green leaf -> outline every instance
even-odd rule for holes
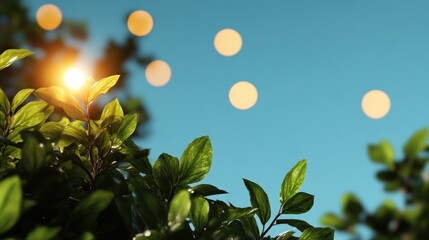
[[[185,190],[181,190],[174,196],[170,204],[168,215],[168,224],[172,232],[173,231],[174,231],[181,226],[181,225],[185,220],[189,213],[191,208],[191,203],[190,196],[189,192]]]
[[[216,187],[212,185],[208,184],[202,184],[192,187],[191,193],[194,195],[208,196],[222,194],[226,194],[227,192]]]
[[[43,101],[34,101],[28,103],[18,110],[12,118],[10,128],[16,128],[18,127],[27,128],[35,126],[45,121],[53,111],[55,109],[47,103]]]
[[[7,96],[3,90],[1,88],[0,91],[0,111],[4,114],[2,115],[7,116],[9,114],[10,110],[10,103]]]
[[[249,192],[250,197],[251,205],[254,208],[258,208],[257,215],[261,221],[262,225],[264,225],[267,223],[271,216],[271,210],[269,200],[267,195],[263,188],[261,187],[257,184],[249,180],[245,179],[243,179],[245,185]]]
[[[124,116],[121,124],[116,134],[117,138],[122,142],[129,138],[136,129],[137,125],[137,114],[131,114]]]
[[[280,192],[280,201],[281,205],[282,205],[294,195],[297,193],[303,183],[305,177],[306,171],[306,160],[301,160],[287,173],[283,181]]]
[[[25,172],[29,173],[34,174],[38,173],[41,168],[46,165],[49,159],[48,155],[52,152],[52,148],[50,144],[46,143],[42,135],[38,132],[30,131],[22,132],[21,135],[23,139],[23,145],[21,155],[21,166]]]
[[[342,204],[342,210],[344,214],[345,214],[357,222],[360,215],[364,210],[363,206],[357,196],[351,193],[347,193],[342,196],[341,206]]]
[[[173,192],[175,186],[177,186],[179,174],[179,160],[176,158],[164,153],[157,159],[153,165],[152,169],[154,178],[158,185],[162,189],[160,189],[164,194],[164,198],[168,201]]]
[[[155,230],[147,230],[142,233],[140,233],[134,236],[133,239],[134,240],[158,240],[163,239],[163,237],[161,233]]]
[[[103,190],[96,190],[90,195],[81,201],[73,210],[71,217],[71,222],[76,222],[79,226],[83,226],[88,227],[94,223],[101,212],[108,207],[114,196],[111,192]]]
[[[15,95],[12,101],[11,111],[14,112],[29,96],[34,90],[35,89],[22,89]]]
[[[428,135],[428,129],[424,128],[414,133],[412,137],[408,140],[403,149],[403,151],[407,158],[413,159],[414,158],[423,150],[424,150],[426,146],[426,142]]]
[[[43,134],[45,138],[55,141],[59,139],[65,127],[64,125],[58,122],[46,122],[40,127],[39,131]]]
[[[21,59],[28,56],[32,54],[32,52],[28,50],[24,49],[9,49],[5,51],[0,55],[0,70],[1,70],[9,66],[14,62],[17,60]]]
[[[250,207],[244,208],[240,208],[230,207],[227,214],[226,221],[223,223],[227,223],[237,219],[244,218],[253,217],[256,212],[259,209]]]
[[[302,234],[299,239],[302,240],[333,240],[334,238],[334,231],[330,228],[308,228],[310,229],[306,229]]]
[[[180,164],[180,179],[183,184],[188,184],[200,181],[207,175],[209,171],[211,166],[212,156],[212,150],[211,143],[209,137],[205,136],[196,139],[191,142],[187,147],[181,157]]]
[[[377,163],[381,163],[386,165],[390,168],[388,169],[393,169],[394,165],[394,161],[395,155],[393,147],[387,140],[383,140],[377,145],[369,145],[368,150],[369,155],[372,161]]]
[[[163,210],[162,202],[152,193],[144,189],[144,186],[135,179],[131,178],[132,185],[134,185],[136,194],[136,199],[137,207],[142,218],[146,225],[151,229],[159,228],[159,225],[163,225],[163,218],[164,214],[166,215]],[[141,176],[136,176],[141,178]]]
[[[309,211],[312,207],[314,203],[314,196],[304,192],[299,192],[292,197],[288,200],[286,201],[284,205],[282,205],[282,213],[285,214],[301,214]]]
[[[102,120],[108,117],[113,115],[123,117],[124,115],[123,109],[122,108],[120,104],[118,99],[114,99],[114,100],[108,103],[104,108],[101,115],[100,119]]]
[[[344,229],[346,225],[340,217],[334,213],[330,212],[323,215],[320,220],[320,223],[323,225],[329,226],[338,229]]]
[[[83,129],[78,127],[71,124],[69,124],[69,125],[65,127],[62,133],[63,138],[64,137],[67,137],[73,139],[73,141],[77,142],[85,146],[89,145],[88,144],[88,138],[87,133]]]
[[[20,180],[18,176],[15,176],[4,179],[0,183],[0,235],[4,233],[14,226],[18,220],[20,216],[22,201],[22,191],[21,184]]]
[[[34,91],[34,94],[39,98],[58,108],[62,108],[67,115],[72,118],[79,120],[85,121],[86,117],[82,108],[76,97],[62,88],[57,86],[50,86],[52,87],[40,88]]]
[[[193,224],[197,232],[201,232],[204,229],[208,222],[209,212],[210,208],[209,204],[207,200],[200,196],[197,197],[192,199],[191,209],[190,216],[191,221]]]
[[[94,83],[91,87],[89,91],[88,103],[90,103],[94,100],[99,96],[108,92],[117,82],[119,78],[119,75],[114,75],[102,79]]]
[[[291,226],[296,228],[302,232],[307,229],[309,228],[313,228],[313,226],[302,220],[294,219],[280,219],[276,221],[276,224],[287,224]]]
[[[246,235],[249,239],[259,239],[260,235],[259,229],[255,217],[249,217],[247,218],[242,218],[239,220]]]
[[[290,238],[295,232],[293,231],[288,231],[284,232],[278,235],[277,240],[286,240]]]
[[[27,235],[26,240],[49,240],[54,239],[61,229],[60,227],[53,227],[39,226],[34,229]]]

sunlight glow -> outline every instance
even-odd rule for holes
[[[229,95],[229,99],[232,105],[236,108],[240,110],[246,110],[252,108],[256,103],[258,99],[258,93],[256,87],[252,84],[248,82],[244,81],[242,81],[233,85],[230,90]]]
[[[36,20],[39,26],[45,30],[53,30],[59,27],[62,21],[62,15],[61,11],[56,5],[50,4],[45,4],[38,9],[36,15]]]
[[[379,119],[384,117],[389,113],[391,106],[391,102],[389,97],[385,92],[378,90],[372,90],[368,92],[367,92],[362,99],[361,105],[362,109],[366,116],[373,119]]]
[[[130,32],[134,35],[139,37],[144,36],[150,33],[153,27],[153,21],[152,17],[148,12],[141,10],[137,10],[130,14],[127,21],[127,26]]]
[[[224,56],[231,56],[235,55],[241,50],[242,44],[242,39],[239,33],[236,31],[232,29],[223,29],[217,33],[214,40],[214,44],[215,48],[218,52],[220,54]]]
[[[152,85],[156,87],[161,87],[165,85],[170,81],[171,77],[171,69],[169,65],[165,62],[160,60],[157,60],[152,62],[146,67],[145,74],[147,81]]]
[[[64,82],[67,87],[73,90],[77,90],[83,86],[87,77],[84,72],[79,69],[75,68],[71,68],[65,73],[64,78]]]

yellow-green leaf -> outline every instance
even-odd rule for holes
[[[34,90],[35,89],[22,89],[15,95],[12,101],[11,111],[14,112],[17,108],[18,107],[25,101]]]
[[[32,54],[32,52],[28,50],[24,49],[9,49],[5,51],[0,55],[0,70],[5,68],[9,66],[14,62],[17,60],[21,59]]]
[[[94,100],[99,96],[108,92],[110,88],[112,88],[117,82],[119,78],[119,75],[114,75],[102,79],[94,83],[91,87],[89,92],[88,103],[90,103]]]

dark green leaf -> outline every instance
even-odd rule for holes
[[[64,125],[58,122],[46,122],[40,127],[39,131],[43,134],[45,138],[55,141],[59,139],[65,127]]]
[[[28,50],[24,49],[9,49],[5,51],[0,55],[0,70],[1,70],[9,66],[14,62],[17,60],[21,59],[28,56],[32,54],[32,52]]]
[[[230,207],[228,210],[228,211],[225,223],[227,223],[237,219],[244,218],[253,217],[255,213],[256,213],[258,209],[256,208],[246,207],[248,208],[238,208]]]
[[[117,82],[119,78],[119,75],[114,75],[102,79],[94,83],[91,87],[89,92],[88,103],[90,103],[94,100],[99,96],[108,92]]]
[[[25,172],[29,173],[34,174],[38,173],[42,167],[46,165],[49,160],[48,154],[52,152],[52,146],[46,142],[43,137],[39,132],[28,131],[26,132],[22,132],[21,135],[23,139],[23,145],[21,155],[21,166]]]
[[[163,237],[161,233],[155,230],[147,230],[142,233],[140,233],[134,236],[133,240],[158,240],[163,239]]]
[[[81,201],[73,210],[71,217],[71,221],[75,222],[80,226],[88,227],[93,224],[96,220],[99,214],[109,205],[112,200],[114,195],[111,192],[102,190],[96,190],[90,195]]]
[[[22,126],[23,128],[27,128],[35,126],[43,122],[47,119],[54,109],[54,108],[47,103],[43,101],[34,101],[28,103],[21,108],[13,115],[10,128],[16,128]]]
[[[39,226],[34,229],[27,235],[26,240],[49,240],[54,239],[61,229],[60,227],[51,227],[43,226]]]
[[[343,213],[350,217],[351,218],[357,221],[360,215],[364,210],[363,206],[360,202],[356,195],[355,195],[351,193],[347,193],[343,195],[341,203]]]
[[[208,202],[203,197],[199,196],[197,197],[192,199],[191,209],[190,216],[191,221],[193,224],[197,232],[201,232],[207,224],[208,220],[210,207]]]
[[[164,224],[164,214],[162,203],[154,194],[144,189],[142,182],[138,182],[134,177],[131,181],[134,186],[136,194],[136,199],[137,207],[142,218],[145,223],[150,229],[154,229],[159,227],[159,226]]]
[[[295,194],[295,195],[285,202],[285,203],[282,207],[282,213],[285,214],[301,214],[306,212],[310,210],[312,207],[314,203],[314,196],[304,192],[300,192]]]
[[[326,213],[321,217],[320,222],[323,226],[324,225],[336,228],[337,229],[343,229],[345,226],[346,225],[340,217],[334,213]]]
[[[333,240],[334,238],[334,231],[330,228],[308,228],[310,229],[306,229],[302,234],[299,239],[302,240]]]
[[[10,110],[10,103],[7,96],[3,90],[1,88],[0,91],[0,111],[4,114],[2,115],[7,116],[9,114]]]
[[[17,144],[6,138],[2,136],[0,136],[0,144],[8,146],[13,146],[19,148],[20,148],[20,145]]]
[[[136,129],[137,125],[137,114],[132,114],[124,116],[121,124],[116,134],[117,138],[122,142],[129,138]]]
[[[174,196],[170,204],[168,215],[168,224],[172,232],[173,231],[174,231],[181,226],[181,225],[189,214],[191,207],[191,203],[190,196],[189,192],[185,190],[181,190]]]
[[[155,162],[152,169],[154,178],[158,185],[162,189],[160,189],[164,194],[164,198],[168,201],[173,192],[174,189],[178,182],[179,170],[179,160],[176,158],[164,153],[160,155],[160,157]]]
[[[280,192],[280,201],[281,205],[282,205],[294,195],[297,193],[303,183],[305,177],[306,171],[306,160],[302,160],[296,164],[286,175],[283,181]]]
[[[372,161],[376,162],[377,163],[381,163],[387,165],[391,170],[394,166],[394,159],[395,155],[393,147],[387,140],[383,140],[377,145],[369,145],[368,150],[369,155]]]
[[[212,150],[211,143],[209,137],[205,136],[206,137],[201,137],[194,140],[189,144],[182,155],[180,162],[180,179],[183,184],[188,184],[200,181],[207,175],[209,171],[211,166],[212,156]]]
[[[195,195],[208,196],[220,194],[226,194],[227,192],[223,190],[221,190],[214,186],[209,184],[201,184],[193,187],[191,193]]]
[[[21,184],[20,180],[18,176],[14,176],[5,179],[0,182],[0,234],[4,233],[14,226],[20,217],[22,201],[22,191]]]
[[[241,224],[244,231],[244,232],[248,238],[253,239],[259,239],[260,235],[258,225],[254,216],[253,217],[243,218],[240,219]]]
[[[11,111],[14,112],[29,96],[34,90],[35,89],[22,89],[15,95],[12,101]]]
[[[409,158],[415,158],[421,151],[425,149],[426,145],[426,141],[428,136],[428,129],[425,128],[420,130],[413,134],[413,136],[408,140],[403,149],[404,154]]]
[[[257,184],[249,180],[245,179],[243,179],[245,185],[249,192],[250,197],[251,205],[254,208],[258,208],[257,215],[261,221],[262,225],[264,225],[267,223],[271,216],[271,210],[269,200],[267,195],[263,189],[262,187],[261,187]]]
[[[276,224],[287,224],[291,226],[296,228],[302,232],[307,229],[309,228],[313,228],[313,226],[302,220],[294,219],[280,219],[276,221]]]
[[[69,124],[69,125],[65,127],[62,133],[63,137],[67,137],[73,139],[74,141],[83,145],[86,146],[88,145],[88,138],[87,133],[83,129],[72,124]]]

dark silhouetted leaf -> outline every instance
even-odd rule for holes
[[[282,208],[282,213],[285,214],[301,214],[306,212],[310,210],[312,207],[314,203],[314,196],[304,192],[298,192],[300,193],[296,193],[293,197],[286,201]]]

